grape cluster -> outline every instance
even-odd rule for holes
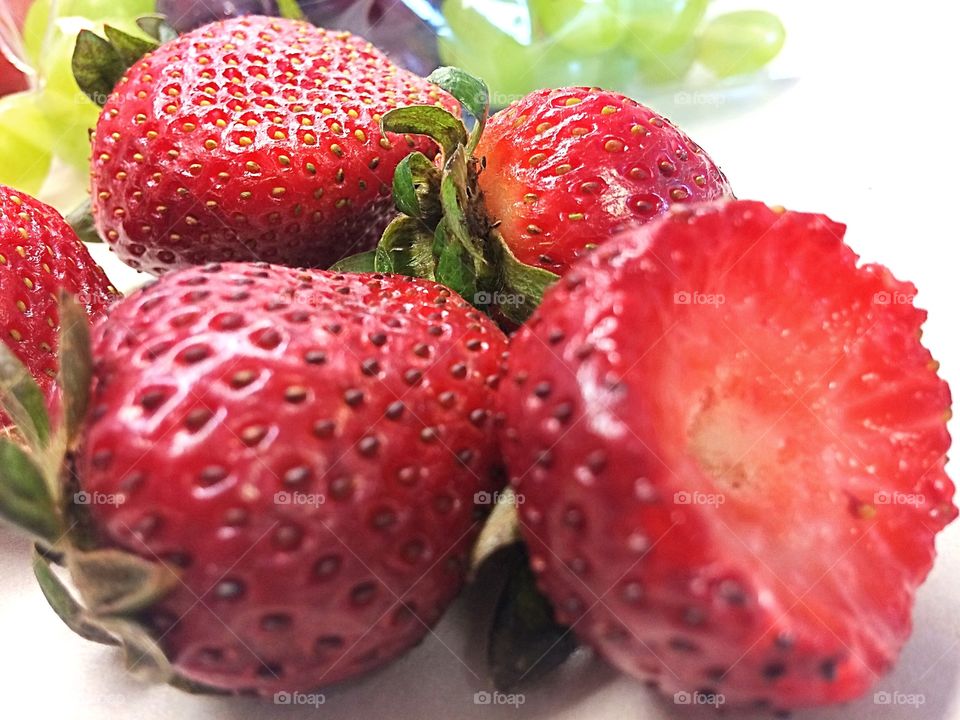
[[[681,82],[697,61],[719,79],[759,71],[778,54],[785,40],[784,27],[775,15],[762,11],[726,12],[704,23],[710,0],[444,0],[442,8],[447,25],[440,38],[441,62],[458,66],[484,78],[499,96],[523,95],[539,87],[570,85],[598,85],[613,89],[635,88],[637,79],[649,85]]]

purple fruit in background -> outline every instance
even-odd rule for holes
[[[437,0],[300,0],[300,6],[307,18],[314,24],[329,28],[349,30],[369,40],[389,55],[394,62],[418,74],[427,75],[439,64],[435,29],[444,23]]]
[[[168,21],[180,34],[214,21],[252,14],[274,16],[279,15],[277,0],[157,0],[157,12],[166,16]]]

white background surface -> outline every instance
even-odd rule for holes
[[[924,339],[942,365],[942,374],[960,393],[960,342],[957,330],[959,229],[955,218],[960,160],[956,136],[958,124],[957,33],[960,11],[953,1],[757,0],[756,5],[779,11],[791,34],[781,65],[798,80],[746,113],[731,103],[698,107],[700,118],[682,124],[721,164],[739,196],[825,213],[849,225],[848,241],[866,260],[885,262],[898,277],[915,281],[920,289],[918,303],[931,311]],[[474,692],[485,688],[481,634],[465,620],[482,590],[474,588],[445,618],[434,635],[396,664],[368,678],[327,691],[325,706],[290,708],[241,699],[194,698],[168,688],[146,687],[125,675],[117,651],[83,641],[67,630],[46,606],[28,567],[28,543],[0,528],[0,717],[68,720],[305,718],[418,720],[422,718],[538,718],[609,720],[624,718],[713,717],[712,711],[692,711],[666,702],[586,656],[566,667],[563,673],[530,689],[521,708],[474,705]],[[853,719],[960,720],[960,579],[960,523],[955,523],[938,539],[939,562],[918,597],[914,635],[895,670],[875,690],[923,695],[922,707],[875,704],[873,696],[846,707],[797,713],[801,720]],[[135,275],[96,250],[119,287],[138,282]]]

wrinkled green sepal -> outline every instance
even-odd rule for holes
[[[499,564],[496,571],[509,577],[497,604],[488,644],[488,666],[494,684],[500,691],[509,692],[542,677],[563,663],[576,648],[576,640],[570,629],[557,624],[549,601],[538,591],[525,546],[521,544],[512,544],[498,551],[488,558],[487,562]]]
[[[393,186],[394,201],[399,212],[414,218],[433,224],[439,221],[440,207],[438,200],[442,175],[432,161],[420,152],[415,152],[404,158],[398,165],[394,175]]]
[[[102,243],[103,241],[97,232],[92,214],[91,200],[88,198],[65,217],[67,221],[81,241],[88,243]]]
[[[470,155],[476,147],[483,132],[489,114],[490,102],[489,90],[485,82],[456,67],[439,67],[426,79],[452,95],[477,121],[470,135],[467,145],[467,151]]]
[[[544,269],[527,265],[518,260],[497,231],[491,233],[492,248],[497,257],[495,263],[500,273],[500,293],[503,299],[498,305],[499,310],[512,321],[518,324],[524,323],[539,305],[546,290],[560,277]]]
[[[145,54],[159,47],[159,43],[136,37],[123,32],[109,26],[105,26],[106,39],[86,29],[81,30],[78,36],[72,59],[73,74],[78,86],[93,102],[102,107],[106,102],[127,69]]]
[[[4,411],[15,426],[17,431],[31,448],[38,451],[45,445],[49,438],[51,427],[43,393],[29,371],[20,361],[6,343],[0,342],[0,410]]]
[[[53,544],[59,540],[62,534],[61,522],[55,510],[55,505],[42,471],[25,450],[8,438],[0,438],[0,515],[17,526]]]
[[[371,273],[376,272],[375,264],[376,250],[366,251],[343,259],[331,266],[329,270],[333,272],[344,273]]]
[[[50,606],[62,621],[74,632],[85,639],[108,645],[118,645],[118,641],[96,623],[74,598],[53,570],[47,557],[35,548],[33,558],[33,571],[43,594]]]
[[[397,108],[386,113],[381,120],[381,126],[384,131],[402,134],[416,134],[429,136],[439,144],[447,158],[461,145],[467,145],[467,133],[462,121],[441,107],[428,105]]]
[[[166,43],[178,37],[178,33],[166,20],[164,16],[160,15],[148,15],[137,18],[136,23],[141,30],[148,36],[154,39],[160,44]]]
[[[149,561],[127,552],[113,549],[104,549],[87,552],[76,550],[67,555],[67,565],[85,606],[96,616],[129,615],[150,606],[170,592],[179,581],[177,573],[164,563]]]
[[[58,380],[63,398],[63,420],[68,446],[72,446],[79,435],[82,423],[86,413],[93,370],[89,320],[85,311],[71,296],[62,292],[60,296],[60,356]]]
[[[429,229],[420,221],[409,217],[401,216],[392,221],[385,231],[375,253],[375,271],[386,273],[396,273],[416,277],[435,279],[433,247],[434,239]]]

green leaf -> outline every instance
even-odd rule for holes
[[[79,32],[72,60],[73,73],[78,86],[93,102],[102,107],[107,100],[128,67],[111,43],[88,30],[84,29]]]
[[[146,40],[123,32],[109,25],[104,25],[104,33],[127,69],[146,55],[159,47],[157,42]]]
[[[43,393],[29,371],[5,343],[0,342],[0,408],[6,413],[28,445],[36,452],[40,452],[47,442],[50,434],[50,422]]]
[[[369,273],[376,272],[375,261],[376,251],[373,250],[347,257],[339,261],[329,268],[331,272],[354,273]]]
[[[410,217],[400,216],[393,220],[385,231],[376,251],[375,268],[376,272],[396,273],[435,280],[434,268],[435,260],[433,253],[433,233],[420,221]]]
[[[448,230],[472,257],[475,275],[482,276],[487,275],[487,262],[484,252],[485,239],[473,237],[465,212],[468,201],[466,194],[468,178],[467,162],[465,150],[461,145],[448,159],[440,188],[440,201],[444,219]]]
[[[124,648],[125,662],[128,671],[144,681],[158,683],[170,683],[175,677],[173,669],[158,643],[146,629],[136,622],[128,619],[111,618],[102,621],[103,627],[115,637]]]
[[[432,161],[420,152],[414,152],[403,159],[396,168],[393,183],[393,194],[396,207],[401,213],[434,224],[439,220],[440,212],[438,201],[441,174]]]
[[[437,228],[438,238],[442,234],[446,236],[436,267],[436,280],[458,293],[466,300],[471,303],[477,302],[477,277],[473,259],[467,249],[455,236],[449,228],[449,220],[445,217]]]
[[[68,445],[72,445],[73,441],[78,437],[88,404],[93,365],[89,329],[89,320],[87,314],[76,301],[65,293],[61,293],[60,302],[60,356],[58,381],[61,388],[63,400],[63,415]]]
[[[141,30],[150,37],[162,44],[166,43],[178,37],[178,33],[166,20],[164,16],[160,15],[149,15],[137,18],[136,23]]]
[[[521,544],[513,544],[494,554],[487,562],[496,565],[497,574],[508,578],[497,603],[488,646],[488,666],[495,685],[501,692],[508,692],[544,676],[564,662],[576,648],[576,640],[571,630],[556,623],[552,607],[547,599],[538,591],[525,546]]]
[[[558,276],[544,269],[527,265],[518,260],[497,231],[492,231],[491,238],[498,257],[496,264],[500,270],[500,289],[506,300],[498,305],[501,312],[516,323],[524,323],[541,302],[545,291],[558,280]]]
[[[127,552],[113,549],[86,551],[75,550],[67,555],[67,564],[81,597],[91,613],[97,616],[132,614],[150,606],[173,589],[179,581],[178,575],[168,566],[162,563],[149,561]]]
[[[467,111],[476,118],[476,124],[470,136],[468,148],[468,153],[472,154],[476,147],[483,132],[489,113],[490,103],[489,90],[485,82],[456,67],[439,67],[427,79],[456,98]]]
[[[62,535],[62,526],[41,470],[22,447],[7,438],[0,438],[0,516],[29,532],[53,544],[57,542]]]
[[[281,17],[289,19],[300,20],[304,20],[305,18],[304,14],[296,0],[278,0],[278,5]]]
[[[429,136],[439,144],[448,158],[459,145],[466,145],[467,141],[466,129],[460,120],[443,108],[436,106],[409,106],[394,109],[385,114],[381,121],[381,127],[385,131],[401,134],[409,133]]]
[[[95,622],[75,599],[53,570],[50,561],[35,547],[33,557],[33,571],[43,594],[50,606],[62,621],[74,632],[85,639],[108,645],[119,645],[118,641]]]
[[[91,200],[88,198],[65,217],[67,221],[81,240],[87,243],[102,243],[103,241],[97,232],[92,214]]]
[[[475,572],[491,555],[500,550],[521,541],[517,508],[516,495],[512,488],[508,487],[497,495],[497,501],[485,523],[474,545],[471,555],[471,570]],[[485,494],[492,499],[491,494]]]

